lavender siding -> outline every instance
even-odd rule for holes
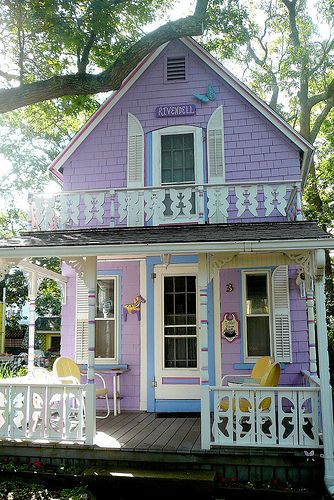
[[[176,42],[169,45],[164,51],[83,142],[64,165],[64,190],[70,190],[119,187],[126,187],[127,123],[127,113],[131,112],[139,119],[146,135],[150,131],[166,126],[187,124],[206,128],[209,117],[215,108],[222,103],[224,110],[226,182],[241,181],[254,182],[258,181],[292,179],[296,180],[300,178],[299,160],[299,150],[278,130],[232,88],[219,77],[200,59],[180,42]],[[163,77],[164,57],[171,54],[188,54],[189,66],[188,82],[164,84]],[[155,108],[159,105],[186,103],[196,103],[198,113],[194,116],[162,118],[155,118]],[[197,92],[205,93],[208,83],[212,83],[216,92],[216,100],[205,104],[195,101],[193,94]],[[232,223],[235,214],[231,213],[230,218]]]
[[[135,315],[129,315],[127,321],[124,323],[122,316],[118,319],[121,325],[121,335],[122,337],[120,349],[119,363],[128,364],[130,370],[121,376],[122,405],[122,409],[129,410],[139,410],[140,378],[140,323]],[[75,280],[74,271],[64,264],[63,269],[63,274],[69,277],[67,304],[63,306],[62,313],[61,355],[70,357],[75,359],[75,313],[76,307],[75,302],[76,298],[75,293]],[[103,272],[110,271],[110,275],[115,274],[121,274],[121,306],[126,303],[132,303],[135,295],[139,290],[139,265],[138,261],[110,263],[110,262],[98,263],[98,270]],[[112,393],[112,377],[104,374],[106,380],[109,388],[109,392]],[[98,371],[98,364],[96,367]]]
[[[306,303],[305,299],[300,298],[299,288],[295,282],[297,270],[297,266],[289,266],[290,309],[291,317],[293,363],[285,365],[281,376],[280,385],[301,385],[300,371],[303,369],[309,369],[309,355],[307,330]],[[236,369],[236,364],[241,368],[243,361],[242,329],[241,282],[241,271],[238,269],[225,269],[220,272],[221,293],[220,296],[221,320],[226,312],[236,312],[240,321],[240,335],[235,341],[229,342],[223,337],[221,341],[222,362],[222,374],[239,374],[243,373],[242,369]],[[234,286],[233,292],[226,292],[226,283],[232,282]],[[244,373],[250,373],[250,370],[245,369]]]

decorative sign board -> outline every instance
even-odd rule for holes
[[[221,333],[222,337],[231,342],[237,338],[239,334],[239,322],[236,313],[225,313],[222,321],[221,322]]]
[[[155,109],[156,117],[160,118],[171,117],[187,116],[191,116],[196,114],[196,104],[182,104],[180,105],[165,105],[159,106]]]

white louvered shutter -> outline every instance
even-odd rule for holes
[[[128,151],[127,174],[127,187],[130,188],[143,187],[144,183],[144,133],[141,125],[138,119],[130,113],[128,113]]]
[[[224,139],[223,116],[223,107],[219,106],[212,114],[208,122],[207,131],[208,164],[208,183],[225,183],[224,150]]]
[[[76,295],[77,303],[77,312],[76,335],[76,359],[77,363],[87,363],[88,341],[88,291],[87,287],[82,279],[77,275],[77,291]]]
[[[278,362],[288,363],[292,363],[291,327],[290,322],[290,308],[289,293],[288,270],[288,266],[279,266],[273,271],[272,278],[273,315],[275,360]]]

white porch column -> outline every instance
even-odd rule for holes
[[[334,496],[334,447],[332,391],[330,383],[327,330],[326,317],[325,294],[325,279],[324,275],[325,267],[325,254],[324,250],[315,250],[314,255],[315,296],[316,302],[317,332],[318,340],[319,370],[323,434],[324,455],[325,473],[325,484],[330,494]]]
[[[96,303],[96,291],[97,269],[97,256],[92,257],[87,257],[85,262],[83,278],[88,289],[88,344],[87,367],[87,379],[86,402],[86,444],[93,444],[95,439],[96,431],[96,397],[95,374],[95,325]]]
[[[207,312],[208,294],[208,286],[209,276],[207,258],[208,258],[206,254],[201,254],[199,257],[199,278],[200,310],[199,318],[200,320],[199,333],[200,351],[201,395],[201,437],[202,449],[210,449],[210,409],[209,386],[209,374],[208,343],[208,316]]]
[[[34,363],[35,339],[35,326],[36,314],[35,310],[36,306],[36,299],[38,287],[38,278],[36,272],[27,273],[28,281],[28,291],[29,313],[29,326],[28,349],[28,373],[31,373],[33,371]]]

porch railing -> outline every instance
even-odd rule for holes
[[[70,385],[4,382],[0,383],[0,439],[10,439],[59,441],[85,441],[84,385]]]
[[[239,183],[219,185],[179,185],[149,187],[133,189],[122,188],[64,192],[53,195],[39,195],[31,199],[31,218],[30,229],[45,230],[67,229],[87,227],[97,227],[138,226],[183,223],[217,223],[259,219],[264,220],[269,217],[287,218],[287,207],[291,213],[289,218],[293,219],[292,213],[299,193],[293,181],[276,181],[261,183]]]
[[[278,387],[274,388],[220,387],[206,387],[202,403],[202,449],[208,449],[213,445],[224,446],[242,446],[296,448],[321,448],[321,433],[319,417],[320,409],[319,397],[321,393],[319,387]],[[213,397],[213,414],[210,410],[210,401]]]

